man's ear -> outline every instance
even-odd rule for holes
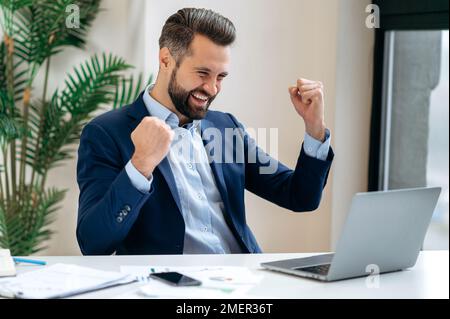
[[[164,47],[160,49],[159,56],[160,69],[165,70],[166,70],[170,69],[171,65],[172,64],[174,60],[168,48],[166,47]]]

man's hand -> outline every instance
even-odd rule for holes
[[[147,178],[151,175],[156,166],[160,163],[167,154],[174,136],[174,133],[168,125],[163,121],[155,117],[146,116],[131,134],[131,138],[135,148],[131,161],[134,167]]]
[[[306,132],[311,136],[316,139],[323,142],[325,139],[325,128],[326,128],[324,120],[324,107],[323,86],[322,82],[309,80],[301,78],[297,80],[297,86],[290,87],[289,91],[292,102],[297,112],[303,119],[305,123]]]

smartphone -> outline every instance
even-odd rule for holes
[[[182,274],[177,272],[163,272],[161,273],[156,273],[150,274],[150,277],[164,282],[170,285],[175,286],[197,286],[201,285],[201,281],[195,279]]]

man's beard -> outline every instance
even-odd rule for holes
[[[191,120],[199,120],[205,117],[207,112],[210,105],[217,95],[211,97],[211,96],[201,89],[195,89],[191,91],[186,91],[177,83],[176,78],[177,68],[175,68],[172,73],[168,88],[168,93],[177,111],[186,117]],[[194,105],[189,105],[189,99],[192,93],[196,92],[209,98],[205,106],[201,109]]]

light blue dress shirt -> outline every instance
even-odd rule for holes
[[[179,128],[179,120],[177,116],[150,96],[152,86],[148,86],[143,95],[143,99],[149,114],[163,120],[174,130],[175,136],[167,156],[176,183],[181,205],[182,213],[185,223],[184,254],[205,254],[242,253],[242,249],[225,221],[223,213],[224,205],[213,175],[201,136],[201,120],[196,120]],[[307,155],[323,160],[327,157],[330,145],[330,134],[327,129],[325,142],[317,141],[305,132],[304,150]],[[152,176],[148,179],[139,172],[133,165],[130,160],[126,165],[125,169],[133,185],[141,192],[148,192],[151,186]],[[187,146],[189,151],[185,152]]]

